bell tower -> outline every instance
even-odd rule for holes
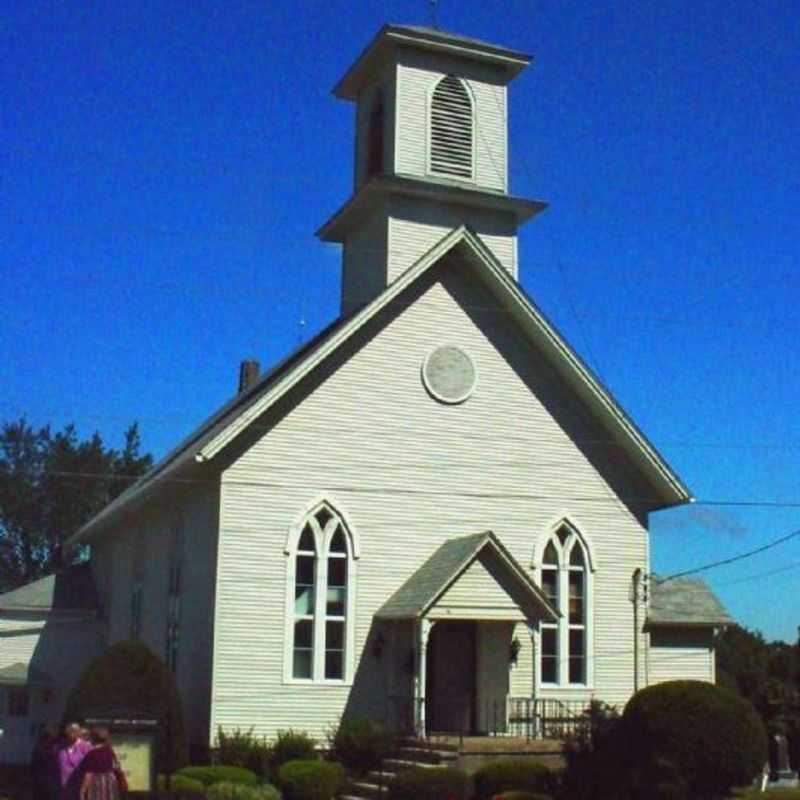
[[[508,193],[507,85],[531,60],[529,56],[491,44],[429,28],[390,25],[384,26],[334,88],[335,97],[356,103],[354,194],[317,232],[321,240],[343,243],[342,313],[369,302],[451,230],[465,223],[474,230],[513,277],[517,277],[517,228],[546,207],[544,203],[514,197]]]

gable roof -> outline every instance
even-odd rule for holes
[[[560,616],[552,607],[540,588],[533,582],[524,570],[502,544],[492,531],[480,533],[448,540],[437,549],[376,612],[375,617],[381,619],[421,619],[446,591],[478,557],[484,550],[489,550],[507,566],[521,588],[543,611],[543,616],[554,621]]]
[[[650,600],[646,622],[649,627],[672,626],[686,626],[699,627],[731,625],[735,622],[705,581],[698,578],[684,577],[659,581],[653,576]]]
[[[275,403],[448,254],[456,253],[475,269],[511,317],[535,343],[594,414],[602,422],[653,488],[653,497],[640,499],[650,510],[681,504],[692,499],[688,489],[598,379],[474,232],[462,225],[447,234],[371,302],[338,320],[214,414],[173,451],[70,538],[69,545],[85,540],[113,520],[120,511],[143,499],[157,484],[176,479],[191,464],[210,462],[229,444]]]
[[[52,611],[58,612],[81,611],[91,612],[98,610],[98,602],[90,565],[86,563],[71,566],[62,572],[52,574],[0,595],[0,612],[37,612],[48,613]]]

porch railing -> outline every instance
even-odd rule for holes
[[[528,740],[547,738],[564,739],[579,732],[588,722],[589,702],[510,696],[505,699],[476,704],[472,702],[452,703],[437,702],[434,713],[432,701],[398,696],[389,697],[386,724],[399,731],[414,734],[424,706],[427,738],[458,738],[461,743],[466,735],[524,738]],[[433,715],[438,712],[439,720]]]
[[[588,702],[578,701],[568,701],[550,698],[512,697],[508,697],[508,729],[511,736],[529,739],[564,739],[579,732],[587,723],[590,706]]]

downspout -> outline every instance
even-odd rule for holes
[[[633,677],[634,693],[638,692],[639,688],[639,597],[640,593],[639,591],[642,574],[641,568],[636,568],[633,573],[632,580],[633,602],[633,623],[634,627],[633,652],[634,656]]]

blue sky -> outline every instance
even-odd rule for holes
[[[75,422],[84,435],[96,429],[115,444],[129,421],[140,419],[146,448],[159,455],[232,393],[239,360],[253,355],[267,366],[338,314],[339,251],[316,241],[313,232],[350,193],[352,174],[352,108],[329,95],[334,83],[383,22],[427,23],[426,0],[383,2],[100,2],[87,4],[31,1],[4,4],[0,34],[0,289],[6,301],[0,331],[0,419],[26,414],[34,424]],[[520,236],[521,281],[701,499],[798,502],[800,338],[797,212],[800,199],[800,29],[791,3],[727,0],[589,3],[542,0],[440,0],[441,27],[532,52],[537,62],[511,86],[511,189],[551,204]],[[749,550],[800,526],[800,508],[692,507],[653,516],[653,566],[662,575]],[[707,574],[736,619],[773,637],[795,638],[800,615],[800,538],[759,556]]]

